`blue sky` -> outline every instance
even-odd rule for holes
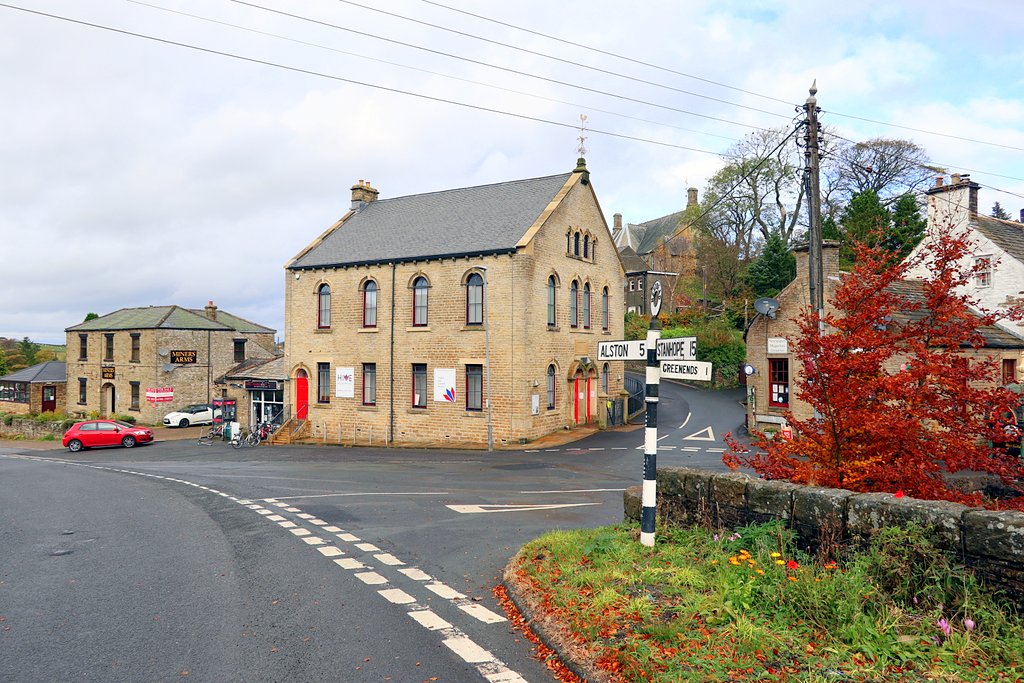
[[[0,87],[5,103],[0,110],[0,228],[4,282],[0,305],[0,335],[63,343],[63,330],[91,311],[103,314],[123,307],[174,304],[198,308],[211,298],[223,309],[283,330],[283,264],[346,211],[354,182],[370,179],[383,198],[565,172],[575,165],[579,115],[588,115],[587,164],[608,222],[616,211],[628,222],[642,222],[682,208],[688,186],[702,187],[722,163],[718,155],[754,127],[788,126],[815,78],[823,121],[848,138],[896,137],[914,140],[936,162],[982,183],[981,204],[986,213],[996,200],[1016,218],[1024,205],[1024,44],[1019,37],[1022,11],[1014,0],[979,2],[652,2],[473,3],[457,0],[367,0],[366,6],[469,34],[459,35],[338,0],[252,0],[253,5],[290,12],[297,19],[229,0],[9,0],[34,10],[324,74],[319,76],[276,68],[0,7]],[[384,87],[560,123],[565,127],[398,94]],[[457,12],[452,7],[527,29],[532,33]],[[642,142],[604,135],[599,130],[652,141]]]

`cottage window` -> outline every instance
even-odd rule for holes
[[[549,277],[547,287],[547,323],[548,327],[556,327],[556,292],[557,286],[556,279],[553,275]]]
[[[376,405],[376,364],[372,363],[367,363],[362,365],[362,404],[366,406],[372,406]]]
[[[552,363],[547,369],[546,387],[547,399],[547,409],[552,411],[555,407],[555,381],[556,371],[555,367]]]
[[[413,281],[413,326],[426,326],[428,323],[428,301],[429,283],[425,277],[419,276]]]
[[[330,402],[330,389],[331,371],[329,363],[318,363],[317,368],[318,388],[317,399],[318,403],[325,404]]]
[[[114,333],[108,333],[104,335],[105,339],[104,356],[103,360],[106,362],[112,362],[114,358]]]
[[[130,362],[136,363],[140,362],[140,333],[131,333],[130,337],[131,341],[131,353]]]
[[[78,378],[79,389],[79,393],[78,404],[82,405],[86,404],[87,400],[87,378]]]
[[[246,358],[245,348],[247,339],[235,339],[233,342],[233,359],[235,363],[242,363]]]
[[[1003,385],[1017,383],[1017,364],[1016,359],[1002,359],[1002,373]]]
[[[29,384],[22,382],[0,381],[0,400],[11,402],[29,404]]]
[[[583,291],[583,325],[584,329],[590,329],[591,325],[591,289],[589,283],[585,283]]]
[[[481,411],[483,408],[483,365],[466,365],[466,410],[471,411]]]
[[[577,328],[579,324],[578,309],[578,294],[579,286],[577,281],[573,280],[570,289],[570,323],[572,328]]]
[[[363,327],[368,328],[376,327],[377,323],[377,309],[378,287],[376,281],[370,280],[363,285]]]
[[[426,408],[427,402],[426,392],[427,390],[427,368],[426,364],[412,364],[412,406],[416,408]]]
[[[140,382],[136,381],[132,381],[130,384],[130,404],[129,409],[138,411],[140,408]]]
[[[976,257],[974,261],[975,267],[975,283],[977,287],[988,287],[992,285],[993,276],[992,265],[992,257],[987,255]]]
[[[770,388],[769,405],[779,407],[789,407],[789,358],[773,358],[769,360],[769,376]]]
[[[629,291],[635,291],[635,283],[633,278],[629,278]]]
[[[84,361],[88,359],[88,334],[79,334],[79,360]]]
[[[317,291],[318,299],[318,316],[317,325],[318,329],[327,329],[331,327],[331,289],[329,285],[325,283],[320,285]]]
[[[479,325],[483,323],[484,288],[483,283],[483,279],[479,273],[474,273],[467,279],[466,302],[466,323],[469,325]]]

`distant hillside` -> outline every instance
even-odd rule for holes
[[[0,337],[0,351],[6,360],[6,370],[10,372],[27,366],[18,347],[20,340]],[[53,360],[66,361],[66,345],[60,345],[39,343],[36,362],[41,362],[47,360]]]

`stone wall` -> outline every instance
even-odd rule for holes
[[[762,480],[743,473],[716,473],[688,468],[661,468],[658,472],[658,514],[660,521],[688,525],[708,523],[725,528],[780,519],[797,532],[798,546],[813,553],[825,543],[848,542],[862,545],[880,528],[904,525],[913,521],[930,530],[930,537],[937,547],[948,552],[958,561],[974,569],[979,577],[991,586],[1003,590],[1024,609],[1024,513],[991,511],[942,501],[926,501],[884,493],[859,494],[846,490],[796,485],[788,482]],[[626,519],[640,521],[640,486],[626,490],[624,501]]]

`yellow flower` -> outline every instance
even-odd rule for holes
[[[781,557],[781,553],[777,552],[773,552],[769,555],[774,558],[779,558]]]
[[[775,560],[775,564],[780,565],[781,565],[785,564],[783,560]]]
[[[755,570],[757,574],[762,575],[764,574],[764,570],[760,569],[757,569]]]
[[[796,582],[798,579],[794,576],[787,576],[787,578],[789,581]]]
[[[713,559],[715,560],[711,560],[710,564],[713,565],[717,565],[718,561],[717,559]]]
[[[741,564],[739,559],[736,556],[729,558],[729,562],[732,564],[737,566]]]

